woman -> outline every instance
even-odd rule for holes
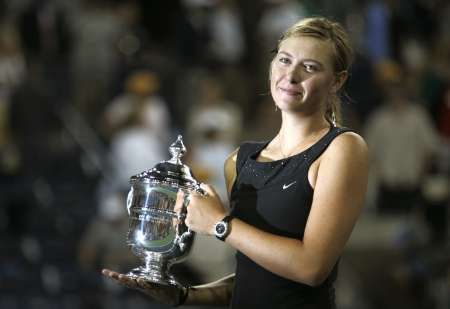
[[[347,77],[352,55],[347,36],[340,25],[324,18],[317,17],[302,20],[287,30],[282,37],[270,66],[270,87],[276,110],[281,110],[282,124],[279,132],[271,141],[263,143],[245,143],[225,161],[225,175],[232,211],[229,215],[212,187],[206,184],[202,187],[209,194],[205,197],[192,195],[185,223],[196,232],[214,235],[238,250],[236,273],[214,283],[180,290],[156,287],[141,280],[135,282],[115,272],[104,270],[105,275],[126,285],[140,289],[162,302],[174,304],[231,304],[231,308],[335,308],[333,283],[336,277],[338,260],[360,213],[366,189],[368,162],[366,144],[359,135],[337,126],[339,110],[338,94]]]

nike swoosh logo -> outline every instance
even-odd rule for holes
[[[283,190],[287,189],[288,188],[297,182],[295,181],[287,185],[285,183],[283,186]]]

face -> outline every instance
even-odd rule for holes
[[[339,76],[334,73],[333,66],[333,47],[331,43],[317,38],[305,36],[287,38],[280,44],[278,52],[271,64],[271,76],[270,81],[271,93],[276,105],[283,111],[307,111],[311,113],[318,111],[325,111],[325,106],[328,96],[337,91],[343,82]]]

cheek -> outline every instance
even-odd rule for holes
[[[331,91],[332,87],[332,82],[329,78],[325,77],[318,76],[315,78],[307,79],[302,83],[304,87],[310,91],[311,92],[318,94],[328,95]]]
[[[273,68],[270,72],[269,77],[269,89],[273,91],[275,89],[279,76],[275,69],[274,71]]]
[[[271,87],[272,88],[276,86],[283,77],[285,74],[285,73],[282,69],[272,66],[272,67],[269,73],[269,83]]]

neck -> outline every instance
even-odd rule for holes
[[[322,114],[313,115],[306,117],[293,114],[282,113],[282,124],[279,132],[275,138],[274,141],[280,155],[285,158],[303,150],[315,142],[331,127]]]
[[[306,117],[295,114],[282,113],[282,122],[280,130],[277,136],[282,138],[286,146],[297,144],[302,140],[309,138],[311,135],[321,131],[330,126],[322,114],[317,114]]]

